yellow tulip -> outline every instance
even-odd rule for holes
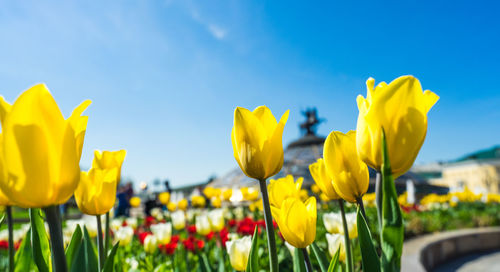
[[[235,271],[245,271],[246,269],[250,252],[252,243],[251,236],[246,236],[241,238],[232,240],[226,242],[226,246],[227,252],[229,256],[231,265]]]
[[[288,175],[285,177],[274,180],[270,180],[268,187],[269,197],[269,201],[270,205],[279,208],[281,207],[283,201],[290,197],[300,198],[301,194],[301,187],[303,182],[303,178],[301,177],[298,178],[294,184],[294,179],[292,175]]]
[[[232,196],[232,190],[233,189],[229,188],[222,191],[222,197],[224,201],[230,201],[230,199]]]
[[[206,186],[203,190],[203,193],[206,197],[210,199],[212,196],[216,196],[214,194],[214,188],[212,187],[207,186],[207,188]]]
[[[161,192],[158,196],[158,200],[159,200],[161,204],[166,205],[167,205],[168,202],[169,204],[170,197],[170,193],[168,192]]]
[[[330,133],[325,142],[324,147],[324,161],[327,171],[333,182],[333,186],[338,195],[345,200],[354,203],[357,199],[362,197],[368,189],[369,183],[369,175],[368,168],[364,162],[358,157],[356,149],[356,131],[350,131],[346,134],[334,131]]]
[[[265,106],[259,106],[252,112],[245,108],[237,107],[234,113],[234,124],[231,136],[234,156],[243,172],[249,177],[262,180],[275,175],[281,170],[283,163],[283,151],[282,138],[283,130],[289,115],[289,110],[285,112],[278,123],[269,109]]]
[[[191,202],[193,207],[201,208],[205,207],[206,203],[205,197],[198,195],[191,197]]]
[[[180,210],[184,211],[186,210],[188,206],[188,202],[187,199],[180,199],[182,200],[178,201],[177,206]]]
[[[139,207],[141,203],[141,199],[138,197],[132,197],[129,202],[132,207]]]
[[[312,184],[311,187],[311,191],[316,194],[319,194],[321,191],[320,187],[318,185],[314,184]]]
[[[170,202],[167,204],[167,208],[170,212],[174,212],[177,208],[177,207],[176,203],[172,202]]]
[[[218,197],[214,197],[211,199],[211,203],[212,207],[216,208],[220,208],[221,206],[221,199]]]
[[[1,149],[3,148],[2,144],[3,138],[2,139],[2,135],[0,132],[0,179],[2,179],[5,177],[4,174],[4,165],[3,161],[2,156],[3,153]],[[11,204],[7,196],[3,193],[1,189],[0,190],[0,207],[5,206],[10,206]],[[0,96],[0,100],[1,102],[1,98]]]
[[[217,232],[221,231],[224,227],[225,222],[224,219],[224,211],[221,209],[215,209],[209,212],[208,213],[208,217],[211,228],[211,230]]]
[[[272,214],[285,240],[296,248],[305,248],[314,241],[316,234],[316,223],[317,219],[316,198],[311,196],[304,204],[299,198],[290,197],[283,201],[280,209],[272,205],[271,208]]]
[[[155,235],[149,234],[151,235],[147,235],[144,240],[144,251],[147,253],[154,253],[156,250],[158,246],[158,241]]]
[[[112,151],[104,151],[94,150],[94,158],[92,164],[92,168],[109,169],[113,168],[117,168],[117,185],[120,181],[121,177],[121,171],[122,165],[126,155],[126,150]]]
[[[3,136],[2,151],[4,174],[0,181],[0,188],[9,198],[13,204],[26,208],[45,207],[65,203],[75,191],[80,178],[80,170],[79,163],[81,155],[88,117],[81,115],[91,102],[90,100],[85,101],[76,108],[68,119],[64,118],[57,104],[44,84],[40,84],[32,87],[19,96],[12,107],[1,98],[0,109],[0,119],[2,123],[2,132]]]
[[[402,175],[411,167],[425,139],[427,128],[427,113],[439,98],[436,94],[428,90],[423,91],[420,82],[414,76],[403,76],[392,81],[389,85],[384,82],[379,83],[374,89],[375,81],[372,77],[366,81],[367,89],[367,97],[358,96],[357,101],[359,112],[357,124],[357,148],[359,155],[363,161],[373,168],[380,171],[382,164],[381,135],[381,130],[384,129],[392,172],[395,177]]]
[[[74,194],[76,202],[79,208],[83,213],[91,215],[101,215],[106,213],[114,206],[116,198],[116,190],[117,186],[116,181],[116,174],[117,170],[116,168],[110,169],[103,169],[93,168],[88,172],[81,172],[81,176],[79,184]]]
[[[341,198],[340,197],[335,190],[333,186],[333,182],[328,173],[323,159],[319,158],[315,163],[309,165],[309,169],[312,176],[316,184],[313,184],[313,186],[316,185],[323,193],[329,200],[333,200]]]

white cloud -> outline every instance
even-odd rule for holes
[[[209,31],[216,39],[221,40],[225,38],[227,33],[227,31],[223,28],[213,24],[208,24],[208,29]]]

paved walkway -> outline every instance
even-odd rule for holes
[[[466,272],[496,272],[500,271],[500,251],[493,251],[495,252],[490,252],[471,254],[452,261],[439,266],[432,271],[439,272],[449,272],[453,271]]]

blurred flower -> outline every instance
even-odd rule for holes
[[[131,226],[134,229],[136,229],[138,224],[137,219],[138,218],[133,217],[129,217],[125,219],[125,222],[127,226]]]
[[[180,230],[184,228],[185,228],[186,222],[184,211],[179,211],[176,211],[171,214],[171,218],[173,226],[176,230]]]
[[[141,203],[141,199],[138,197],[135,196],[131,198],[129,202],[131,203],[129,204],[133,207],[139,207]]]
[[[245,271],[246,269],[249,256],[252,243],[251,236],[244,236],[243,238],[227,241],[226,243],[226,247],[229,257],[231,265],[236,271]]]
[[[158,245],[158,241],[155,235],[147,235],[144,239],[144,249],[146,253],[154,253],[156,250]]]
[[[243,172],[249,177],[261,180],[266,179],[278,173],[282,167],[283,163],[283,155],[282,136],[283,130],[289,115],[289,111],[285,112],[278,123],[269,109],[265,106],[259,106],[252,112],[245,108],[237,107],[234,113],[234,124],[231,137],[234,154],[235,158]]]
[[[321,191],[320,187],[318,185],[314,184],[312,184],[311,187],[311,191],[316,194],[319,194]]]
[[[323,221],[326,230],[330,233],[337,233],[344,234],[344,230],[343,225],[342,218],[340,213],[335,213],[323,213]],[[349,233],[349,237],[352,239],[356,238],[358,233],[357,230],[356,217],[356,213],[346,213],[346,221]]]
[[[113,230],[113,232],[117,231],[122,225],[123,224],[123,220],[116,218],[111,220],[110,225],[111,230]]]
[[[232,190],[231,188],[227,188],[222,191],[222,199],[225,201],[230,201],[230,199],[232,195]]]
[[[270,205],[280,209],[283,201],[290,197],[300,198],[301,191],[301,187],[303,182],[303,177],[298,177],[294,184],[294,179],[292,175],[288,175],[285,177],[274,180],[275,179],[271,179],[268,186],[269,198]]]
[[[205,207],[206,203],[205,197],[198,195],[196,195],[191,197],[191,203],[193,206],[194,207],[201,208]]]
[[[208,234],[211,230],[211,227],[209,219],[207,213],[202,213],[198,215],[197,214],[195,221],[196,230],[198,234],[203,235],[203,236]]]
[[[316,201],[315,197],[310,197],[304,204],[300,199],[291,197],[283,201],[280,208],[271,205],[272,216],[273,215],[285,240],[295,247],[298,248],[304,248],[311,244],[314,240],[316,235],[316,222],[317,216]]]
[[[80,169],[79,165],[88,117],[80,115],[90,104],[91,100],[86,100],[76,108],[68,119],[64,118],[57,104],[47,88],[44,84],[37,84],[20,95],[12,106],[0,96],[0,119],[2,126],[2,137],[0,150],[2,151],[0,187],[4,194],[8,196],[11,203],[24,208],[37,207],[45,207],[65,203],[73,194],[80,179]]]
[[[221,199],[218,197],[214,197],[211,199],[211,203],[212,207],[216,208],[220,208],[221,206]]]
[[[363,195],[362,199],[365,206],[371,207],[375,206],[376,194],[374,193],[370,193]]]
[[[210,199],[211,198],[216,195],[213,193],[215,192],[214,188],[209,186],[208,186],[203,189],[203,193],[206,197]]]
[[[170,242],[172,233],[172,227],[171,223],[160,223],[156,224],[151,224],[150,228],[153,234],[157,239],[158,243],[162,244],[166,244]]]
[[[315,190],[320,190],[325,196],[321,199],[326,202],[326,199],[330,200],[339,199],[340,197],[335,190],[333,186],[333,181],[328,173],[323,159],[321,157],[314,163],[308,166],[312,177],[316,183],[312,186],[318,189]]]
[[[184,211],[186,210],[188,206],[188,202],[187,199],[182,199],[178,201],[177,206],[180,210]]]
[[[124,246],[130,244],[134,234],[134,230],[132,227],[128,226],[123,226],[125,227],[121,227],[115,232],[114,236],[115,238],[115,242],[119,242],[120,246]]]
[[[303,201],[307,200],[309,196],[308,191],[305,189],[301,189],[299,192],[300,199]]]
[[[375,169],[380,171],[382,166],[381,131],[384,129],[392,172],[396,178],[409,170],[412,165],[425,139],[427,128],[427,113],[440,97],[428,90],[423,91],[420,82],[414,76],[403,76],[394,80],[388,85],[384,82],[379,83],[374,89],[375,81],[372,77],[366,81],[367,89],[367,99],[360,95],[357,98],[359,112],[357,124],[357,151],[362,160]]]
[[[259,200],[256,201],[251,203],[250,202],[249,208],[251,212],[253,212],[257,210],[262,211],[263,211],[263,202]]]
[[[346,134],[335,131],[330,133],[325,141],[324,148],[324,161],[328,174],[333,181],[333,186],[337,194],[345,200],[354,203],[368,190],[369,180],[369,175],[368,168],[364,162],[358,157],[356,149],[356,131],[350,131]]]
[[[345,242],[343,234],[333,234],[327,233],[326,236],[328,244],[328,250],[330,254],[331,257],[333,257],[339,248],[340,246],[340,250],[339,259],[341,261],[345,261],[346,257],[345,244]]]
[[[225,222],[224,221],[223,209],[215,209],[209,212],[208,213],[208,217],[211,229],[212,230],[217,232],[221,231],[224,227]]]
[[[167,208],[170,212],[174,212],[177,208],[177,205],[173,202],[168,202],[167,207]]]
[[[161,204],[166,205],[167,205],[168,202],[169,204],[170,197],[170,193],[168,192],[161,192],[158,196],[158,200],[159,200]]]

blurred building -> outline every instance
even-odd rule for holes
[[[459,159],[444,163],[437,163],[414,166],[411,170],[425,177],[428,177],[430,183],[436,185],[449,187],[452,190],[460,190],[466,187],[478,193],[488,192],[495,193],[500,193],[500,146],[495,146],[491,148],[474,152]]]

